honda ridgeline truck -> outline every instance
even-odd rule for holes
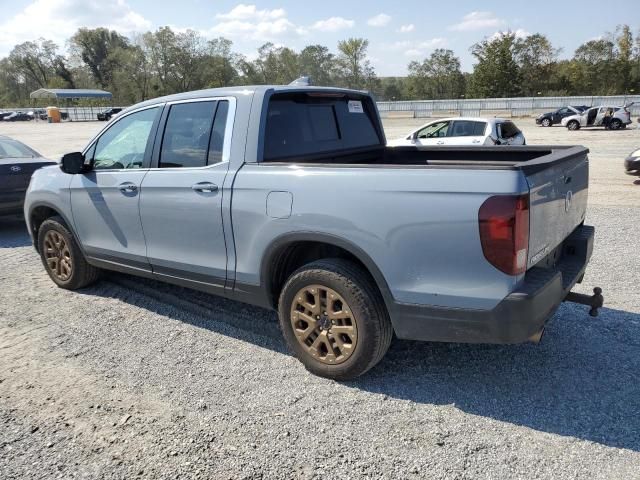
[[[514,343],[539,340],[547,322],[583,275],[593,249],[594,229],[584,224],[588,189],[588,150],[582,147],[388,147],[374,100],[364,92],[320,87],[262,86],[205,90],[159,98],[132,106],[115,117],[82,151],[65,155],[60,166],[46,167],[34,172],[23,208],[32,240],[51,279],[60,287],[75,291],[97,281],[102,268],[160,280],[279,311],[280,326],[288,345],[310,372],[335,379],[353,379],[381,361],[395,333],[398,338],[439,342]]]

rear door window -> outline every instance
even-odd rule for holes
[[[478,121],[467,121],[462,120],[453,122],[453,128],[449,130],[449,136],[453,137],[483,136],[486,128],[486,123]]]
[[[365,97],[359,100],[342,95],[310,95],[309,94],[276,94],[271,97],[268,108],[264,136],[264,161],[277,161],[302,157],[317,156],[338,151],[345,151],[381,145],[381,140],[376,129],[377,118],[373,109]]]

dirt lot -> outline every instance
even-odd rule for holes
[[[584,144],[592,150],[589,222],[598,228],[595,254],[581,291],[597,285],[604,287],[607,307],[596,320],[587,316],[584,307],[566,304],[559,309],[541,345],[499,346],[448,345],[396,341],[380,366],[358,381],[340,384],[310,376],[286,351],[272,312],[149,281],[113,274],[91,288],[73,293],[58,289],[49,281],[20,221],[0,219],[0,479],[49,478],[451,478],[640,479],[640,263],[640,186],[622,172],[622,159],[640,144],[640,131],[609,132],[535,128],[530,119],[518,121],[530,144]],[[0,124],[0,133],[19,138],[51,158],[80,148],[103,124]],[[390,138],[409,132],[418,121],[395,120],[385,123]]]

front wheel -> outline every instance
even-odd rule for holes
[[[99,278],[100,270],[88,263],[73,236],[60,216],[54,216],[44,221],[38,231],[38,247],[42,262],[51,279],[61,288],[72,290],[83,288],[93,283]]]
[[[378,363],[389,348],[393,331],[383,300],[375,285],[367,273],[356,264],[340,259],[327,259],[311,263],[295,271],[285,284],[279,299],[279,322],[288,347],[312,374],[337,380],[348,380],[362,375]]]
[[[572,120],[574,121],[570,121],[567,125],[568,130],[575,131],[580,129],[580,125],[578,121]]]
[[[551,120],[547,118],[546,118],[542,120],[541,125],[544,127],[550,127],[551,125]]]

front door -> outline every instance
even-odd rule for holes
[[[152,265],[153,272],[161,276],[184,279],[214,290],[224,288],[227,257],[222,217],[223,184],[228,168],[230,130],[227,126],[231,100],[200,100],[170,104],[163,132],[159,137],[160,146],[153,160],[152,168],[143,180],[140,211],[146,239],[148,261]]]
[[[161,107],[153,107],[129,114],[115,121],[97,140],[84,155],[92,161],[93,168],[90,172],[73,176],[70,187],[72,211],[76,232],[87,255],[100,260],[115,263],[122,263],[128,266],[145,270],[150,270],[146,257],[146,248],[139,211],[139,194],[143,179],[146,174],[152,146],[151,135],[159,115]]]
[[[445,145],[447,140],[447,135],[451,122],[447,121],[438,121],[430,124],[416,133],[416,145],[426,146]]]

